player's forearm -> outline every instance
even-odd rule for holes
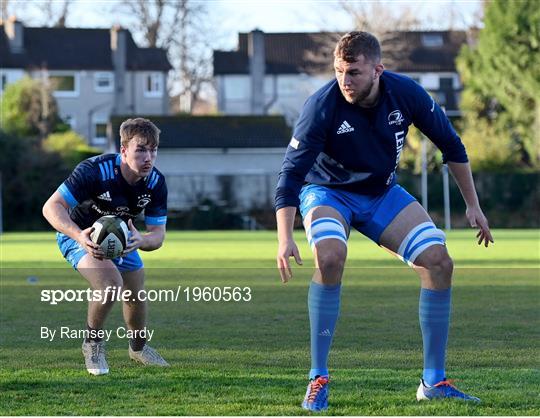
[[[164,231],[152,231],[142,235],[143,241],[139,248],[144,251],[152,251],[157,249],[161,247],[163,243],[165,236]]]
[[[479,207],[479,202],[474,183],[470,166],[468,162],[466,163],[448,162],[448,166],[458,186],[463,197],[467,207]]]
[[[66,208],[59,202],[49,200],[44,204],[42,211],[43,215],[54,229],[76,240],[80,234],[81,230],[76,223],[72,221]]]
[[[278,241],[282,242],[293,239],[293,230],[296,211],[296,207],[284,207],[277,210],[276,215],[277,226],[278,234]]]

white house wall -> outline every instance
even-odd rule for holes
[[[264,94],[268,114],[283,114],[290,123],[295,121],[306,99],[315,91],[330,80],[331,76],[310,76],[306,74],[287,74],[283,75],[266,75],[264,83]],[[248,75],[228,75],[216,77],[218,96],[218,110],[227,115],[246,115],[251,113],[250,90],[250,79]]]
[[[147,80],[147,76],[156,72],[139,71],[130,73],[130,81],[127,85],[131,87],[130,94],[133,94],[135,98],[134,103],[135,108],[134,113],[136,114],[149,115],[169,115],[169,101],[167,87],[167,78],[165,73],[160,73],[162,89],[161,96],[149,97],[144,93]],[[132,98],[130,96],[130,101],[127,103],[131,103]]]
[[[157,156],[156,165],[164,174],[198,174],[202,173],[215,175],[228,174],[258,174],[277,173],[282,163],[286,148],[281,148],[225,149],[216,148],[214,149],[160,149]]]
[[[223,204],[238,210],[246,210],[265,207],[272,205],[278,173],[285,153],[285,148],[237,149],[189,149],[177,150],[159,149],[156,165],[166,178],[169,192],[168,204],[171,209],[188,209],[198,204],[205,199],[209,199],[217,204]]]
[[[75,75],[78,79],[78,89],[77,94],[70,97],[55,96],[58,105],[60,117],[65,120],[71,120],[73,129],[88,140],[91,141],[95,134],[94,130],[93,121],[99,119],[108,118],[111,112],[113,104],[113,93],[101,92],[96,92],[94,88],[94,77],[95,71],[48,71],[49,75],[64,74]],[[30,73],[31,77],[37,79],[42,79],[42,71],[35,71]]]
[[[0,80],[1,80],[5,81],[6,85],[9,84],[13,83],[19,80],[24,77],[25,73],[23,69],[6,69],[0,68]],[[0,87],[0,96],[2,95],[3,91]]]
[[[267,103],[267,114],[273,115],[277,114],[284,115],[288,123],[293,126],[307,98],[334,77],[330,74],[313,76],[305,74],[286,74],[284,75],[266,75],[264,85],[265,104]],[[221,75],[216,77],[218,97],[218,110],[225,115],[244,115],[251,114],[250,91],[251,86],[249,75]],[[453,89],[458,90],[462,87],[458,74],[454,72],[427,72],[425,73],[409,73],[405,75],[417,78],[422,86],[429,90],[438,90],[441,77],[453,78]]]
[[[87,139],[90,144],[95,136],[95,123],[107,122],[110,118],[114,104],[114,92],[99,92],[94,89],[94,75],[104,71],[57,71],[49,70],[47,75],[75,75],[78,87],[76,93],[69,96],[54,94],[58,105],[60,117],[65,120],[69,120],[74,130]],[[127,113],[132,114],[159,115],[168,115],[168,94],[166,86],[166,74],[161,72],[163,89],[161,97],[145,97],[144,88],[147,72],[127,72],[126,77],[125,92]],[[25,73],[23,70],[2,70],[7,76],[8,83],[14,82],[23,77]],[[42,71],[30,71],[29,76],[35,79],[43,79]]]
[[[301,74],[297,75],[289,75],[267,76],[265,82],[265,94],[266,102],[270,103],[273,97],[273,77],[277,77],[277,99],[268,109],[268,114],[280,115],[284,115],[289,125],[293,126],[297,119],[308,97],[330,80],[330,77],[324,76],[310,76],[306,74]]]
[[[402,73],[402,74],[419,80],[419,82],[425,89],[430,90],[435,90],[439,89],[440,85],[440,78],[452,78],[452,86],[455,90],[459,90],[462,87],[459,75],[455,72],[438,72],[436,73],[432,72],[430,73]]]
[[[229,115],[237,115],[250,114],[250,80],[249,76],[239,75],[230,75],[226,76],[221,76],[217,77],[218,90],[220,98],[224,98],[218,104],[218,110],[223,113]]]

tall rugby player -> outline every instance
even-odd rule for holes
[[[311,96],[305,104],[288,147],[279,177],[276,195],[276,205],[279,243],[277,262],[283,283],[291,277],[290,257],[301,263],[300,255],[292,235],[296,206],[300,209],[309,243],[314,253],[316,268],[309,290],[308,303],[311,332],[311,367],[306,395],[302,405],[306,410],[319,411],[327,408],[329,377],[327,360],[339,311],[342,274],[347,254],[347,243],[351,226],[407,263],[418,273],[421,283],[419,313],[424,352],[424,369],[416,395],[418,400],[453,398],[478,402],[477,398],[464,393],[451,384],[446,375],[445,360],[450,313],[453,263],[445,245],[445,234],[435,226],[432,220],[416,199],[396,183],[396,172],[409,125],[414,124],[440,149],[461,191],[467,207],[466,215],[472,227],[478,228],[478,244],[493,242],[487,220],[480,207],[464,146],[442,110],[422,87],[410,78],[387,71],[382,64],[379,41],[367,32],[352,32],[343,36],[337,44],[334,53],[335,78]]]

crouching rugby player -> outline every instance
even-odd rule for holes
[[[97,301],[89,301],[87,317],[87,335],[82,344],[82,350],[88,372],[94,375],[101,375],[109,372],[105,349],[105,342],[102,337],[105,321],[114,303],[113,293],[105,291],[115,287],[130,291],[133,296],[123,303],[123,316],[131,336],[128,349],[129,358],[146,365],[169,366],[157,351],[146,344],[146,302],[140,296],[144,286],[144,268],[138,250],[151,251],[159,249],[164,241],[167,209],[167,190],[164,176],[154,167],[159,141],[159,129],[149,120],[138,118],[125,120],[120,127],[121,146],[119,154],[106,154],[82,161],[43,206],[43,215],[57,231],[57,242],[63,256],[88,282],[92,290],[98,290],[107,298]],[[93,223],[103,215],[115,215],[120,217],[128,224],[130,235],[126,248],[122,256],[114,259],[105,259],[102,249],[90,239]],[[135,228],[133,221],[143,210],[145,216],[146,232],[142,234]]]

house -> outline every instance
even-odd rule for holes
[[[265,33],[259,30],[255,30],[249,33],[240,33],[238,37],[238,48],[234,51],[214,51],[214,77],[216,81],[218,102],[218,110],[226,115],[240,114],[283,114],[290,123],[295,121],[307,97],[333,77],[332,70],[332,48],[340,34],[332,33]],[[441,106],[445,106],[449,116],[458,116],[459,93],[461,86],[455,64],[455,60],[460,48],[466,41],[466,33],[462,31],[412,31],[396,33],[383,42],[383,50],[392,50],[391,43],[399,43],[399,59],[392,60],[387,68],[410,76],[416,80],[435,96]],[[386,58],[383,52],[383,64]],[[387,54],[386,59],[391,57]]]
[[[291,130],[283,116],[191,116],[187,115],[155,117],[144,115],[152,120],[161,131],[158,155],[155,166],[165,175],[169,192],[168,201],[169,208],[175,210],[185,210],[197,206],[206,199],[233,211],[244,212],[257,208],[272,208],[277,177],[291,134]],[[128,116],[115,116],[111,121],[113,136],[112,141],[118,146],[120,142],[119,131],[120,124]]]
[[[165,115],[169,113],[169,99],[167,91],[167,75],[171,67],[164,49],[156,48],[140,48],[134,42],[130,32],[119,27],[108,29],[58,28],[26,27],[15,19],[11,19],[0,25],[0,94],[5,86],[27,75],[33,78],[46,80],[51,87],[58,104],[60,116],[77,132],[87,139],[89,144],[104,149],[109,147],[107,140],[107,124],[112,114],[129,114]]]

